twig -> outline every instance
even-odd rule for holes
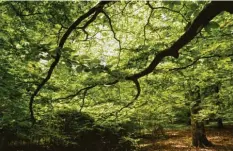
[[[119,46],[119,54],[118,65],[120,61],[120,56],[122,48],[121,47],[121,41],[116,37],[116,33],[113,28],[112,23],[112,21],[108,14],[103,10],[102,11],[102,12],[108,20],[110,28],[113,34],[114,39],[118,42]]]
[[[183,19],[187,22],[189,22],[186,18],[182,13],[179,12],[181,11],[177,11],[166,7],[161,6],[163,7],[154,7],[148,2],[150,1],[147,1],[147,5],[153,10],[158,9],[165,9],[172,12],[179,14],[181,16],[182,16]]]
[[[205,56],[199,57],[196,59],[191,63],[185,66],[181,67],[173,68],[169,69],[169,71],[176,71],[185,69],[190,67],[194,65],[201,59],[217,58],[228,57],[233,56],[233,54],[221,55],[219,54],[215,54],[210,56]]]
[[[85,98],[87,94],[88,89],[84,90],[82,101],[82,103],[80,107],[80,112],[81,112],[84,106],[85,100]]]
[[[150,22],[150,20],[154,11],[155,10],[151,9],[149,17],[148,16],[147,22],[144,27],[144,46],[146,43],[146,26],[148,26]]]

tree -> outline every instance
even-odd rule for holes
[[[29,105],[30,117],[33,123],[49,117],[53,109],[70,108],[77,108],[80,112],[87,111],[98,119],[107,119],[111,121],[126,120],[123,115],[135,116],[132,107],[139,108],[148,100],[155,101],[156,106],[163,104],[162,99],[169,102],[174,99],[178,100],[177,107],[187,110],[187,106],[183,106],[182,101],[185,87],[179,86],[170,86],[176,82],[183,84],[180,80],[188,81],[181,74],[194,75],[204,69],[205,60],[219,61],[215,58],[229,58],[233,55],[229,53],[232,42],[221,37],[232,37],[230,29],[232,17],[229,13],[233,12],[231,6],[232,2],[114,2],[102,1],[97,3],[93,2],[40,2],[36,4],[32,2],[1,2],[2,16],[4,20],[1,24],[2,28],[1,35],[1,43],[5,43],[2,49],[7,52],[5,60],[13,58],[10,63],[14,73],[12,77],[20,73],[18,80],[25,79],[27,90],[23,84],[19,92],[22,98],[29,99],[27,93],[31,93]],[[154,78],[159,79],[155,85],[160,90],[156,94],[148,84],[155,83]],[[192,72],[187,68],[194,67],[200,62],[197,72]],[[147,97],[144,89],[149,92],[153,92],[156,97]],[[172,88],[167,93],[163,93],[167,87]],[[175,109],[171,106],[167,106],[168,110]],[[215,66],[211,61],[207,66]],[[163,96],[161,100],[157,100],[157,96]],[[163,118],[171,117],[173,112]],[[157,113],[164,113],[165,109],[163,109]],[[223,65],[220,60],[216,65]],[[230,65],[225,70],[229,73]],[[26,101],[20,100],[24,106]],[[75,100],[80,101],[70,105]],[[181,69],[188,71],[182,73]],[[171,91],[173,95],[168,98]],[[190,79],[194,83],[198,81]]]
[[[200,105],[201,101],[201,98],[200,89],[197,85],[191,93],[190,91],[190,96],[194,103],[191,107],[191,116],[192,134],[192,145],[195,146],[201,146],[199,147],[207,146],[211,146],[212,144],[207,140],[205,131],[204,127],[204,123],[203,120],[199,120],[198,113],[201,109]]]

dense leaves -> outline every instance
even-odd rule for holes
[[[190,109],[197,103],[192,92],[198,85],[200,89],[200,97],[201,101],[198,105],[199,110],[194,119],[204,121],[212,119],[232,120],[232,106],[233,102],[232,91],[232,61],[233,57],[232,48],[232,2],[182,1],[178,2],[166,1],[159,1],[137,2],[133,1],[111,2],[104,1],[98,2],[22,2],[11,2],[5,1],[0,3],[1,20],[0,27],[0,129],[2,138],[0,149],[6,146],[1,144],[22,144],[19,140],[48,147],[50,143],[58,146],[76,148],[78,144],[82,144],[86,147],[93,147],[104,150],[120,150],[132,147],[133,140],[144,133],[149,133],[156,126],[170,127],[173,123],[190,123]],[[92,145],[85,143],[93,141]]]

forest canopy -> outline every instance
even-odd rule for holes
[[[2,1],[0,5],[1,16],[0,29],[0,80],[0,134],[5,136],[5,131],[24,141],[44,139],[44,143],[61,141],[64,146],[79,142],[80,138],[71,137],[72,133],[78,136],[86,136],[91,133],[96,134],[96,138],[102,135],[110,134],[118,144],[121,139],[118,134],[132,138],[142,131],[152,130],[155,125],[167,126],[177,123],[187,123],[191,120],[194,131],[202,126],[203,121],[213,119],[232,121],[233,88],[232,84],[233,54],[232,50],[233,16],[233,3],[220,1],[102,1],[73,1],[61,2],[57,1],[19,2]],[[203,145],[207,146],[211,144],[208,140],[195,143],[195,136],[200,134],[193,133],[193,146]],[[111,146],[115,141],[109,139],[107,150],[115,147]],[[2,138],[0,148],[6,147]],[[9,143],[16,140],[9,140]]]

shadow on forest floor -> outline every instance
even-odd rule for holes
[[[213,147],[203,148],[199,148],[191,147],[191,131],[190,129],[184,130],[167,130],[165,135],[169,136],[165,139],[147,139],[143,140],[141,144],[139,146],[141,149],[141,151],[233,151],[233,125],[231,126],[226,126],[222,129],[212,128],[208,128],[206,129],[206,133],[208,138],[214,145]]]

